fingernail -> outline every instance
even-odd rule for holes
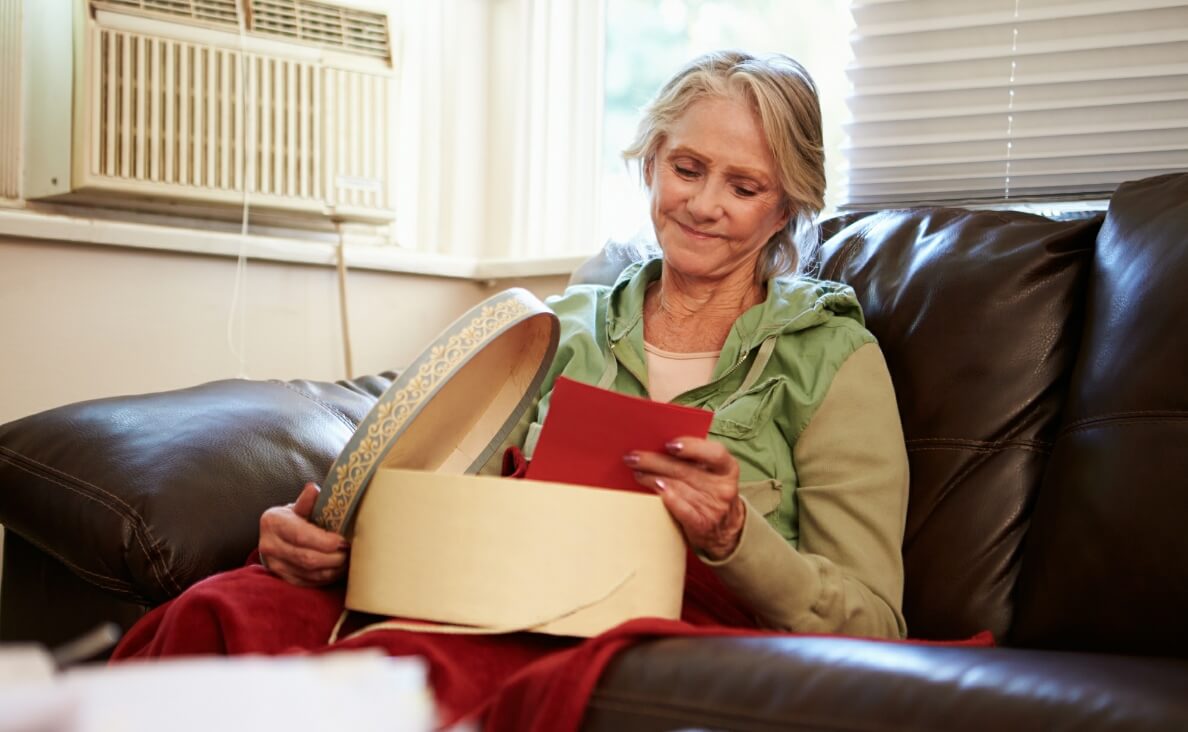
[[[675,454],[679,453],[685,448],[682,442],[678,440],[673,440],[668,442],[667,442],[665,446],[668,452]]]
[[[662,493],[668,490],[668,487],[664,480],[658,478],[655,482],[655,491]]]
[[[622,457],[624,463],[629,466],[634,466],[638,464],[640,459],[636,453],[628,453]]]

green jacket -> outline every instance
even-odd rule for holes
[[[731,329],[709,383],[680,395],[672,402],[709,409],[715,414],[710,430],[711,438],[725,444],[739,462],[741,492],[754,502],[755,488],[770,485],[771,506],[755,506],[787,542],[797,546],[797,473],[792,448],[826,394],[841,364],[858,348],[876,340],[864,327],[860,306],[851,288],[836,283],[801,277],[769,280],[766,300],[745,312]],[[648,396],[647,373],[643,340],[643,307],[646,285],[660,277],[662,259],[653,259],[627,267],[613,286],[577,285],[546,301],[560,318],[561,330],[558,352],[542,386],[541,397],[513,432],[508,444],[520,444],[529,457],[547,412],[555,379],[562,375],[584,383],[597,384],[628,395]]]

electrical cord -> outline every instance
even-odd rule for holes
[[[255,179],[255,135],[248,136],[248,129],[255,130],[255,104],[249,105],[248,82],[249,78],[244,21],[239,22],[239,52],[238,61],[240,73],[239,93],[241,123],[237,159],[239,178],[242,182],[242,203],[240,236],[233,289],[226,330],[227,345],[237,364],[237,377],[248,378],[247,365],[246,335],[247,247],[250,213],[250,191]],[[236,342],[235,328],[238,315],[238,346]],[[252,150],[246,150],[251,144]]]
[[[336,217],[334,220],[338,234],[336,250],[337,279],[343,346],[345,371],[347,380],[354,377],[352,347],[348,311],[347,273],[344,253],[345,237],[342,220]]]

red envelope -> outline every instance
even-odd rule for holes
[[[636,450],[664,453],[666,442],[681,436],[706,437],[714,414],[707,410],[638,398],[588,385],[559,376],[552,395],[550,406],[525,477],[529,479],[648,492],[634,480],[633,471],[623,463],[623,455]]]

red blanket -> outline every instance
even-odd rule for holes
[[[619,651],[648,638],[682,635],[762,635],[748,609],[725,589],[709,569],[690,556],[682,621],[645,618],[627,622],[597,637],[582,641],[527,633],[497,636],[470,636],[379,630],[328,645],[327,641],[343,608],[343,587],[303,588],[288,584],[255,564],[203,580],[174,600],[153,610],[131,629],[114,652],[113,660],[201,654],[268,654],[313,653],[377,646],[392,655],[416,655],[426,659],[445,727],[465,718],[482,716],[487,730],[577,730],[589,697],[604,667]],[[985,633],[962,644],[989,645],[993,640]]]

